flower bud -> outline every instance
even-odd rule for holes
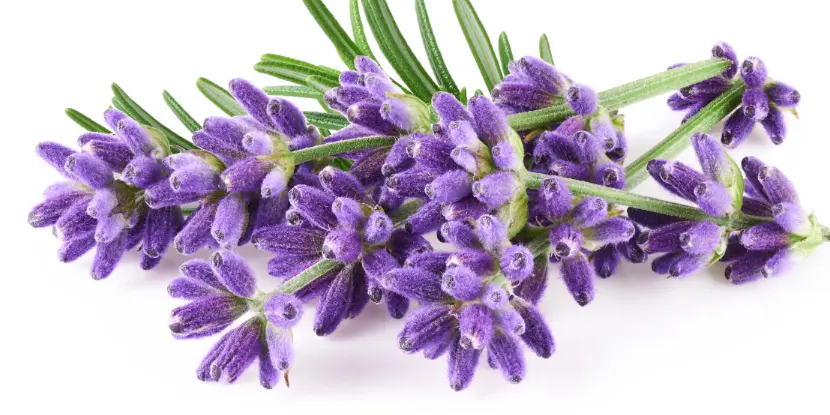
[[[295,297],[287,294],[277,293],[268,298],[263,305],[263,312],[270,323],[274,324],[276,327],[285,328],[290,328],[296,325],[302,317],[303,311],[302,303]]]
[[[360,236],[357,232],[351,230],[339,229],[328,232],[322,247],[322,253],[324,258],[336,260],[342,262],[351,262],[355,261],[359,258],[362,248],[362,244]]]
[[[724,126],[721,138],[721,142],[728,148],[732,149],[735,148],[743,142],[749,135],[751,133],[754,126],[754,121],[745,115],[743,111],[735,111],[727,120]]]
[[[512,283],[517,283],[530,276],[534,265],[533,256],[529,249],[519,245],[514,245],[505,249],[500,258],[500,268],[502,272]]]
[[[237,296],[242,297],[252,297],[256,290],[256,283],[253,271],[249,265],[237,254],[230,251],[219,251],[213,253],[210,258],[211,265],[220,282],[224,285],[227,290]]]
[[[712,56],[716,58],[722,58],[730,60],[730,66],[721,75],[727,79],[731,79],[736,75],[739,69],[739,65],[737,59],[737,54],[731,46],[725,42],[717,42],[712,49]]]
[[[438,241],[449,243],[461,249],[466,248],[478,248],[480,247],[477,235],[472,227],[468,222],[460,221],[453,221],[442,224],[437,234]]]
[[[744,80],[749,88],[757,88],[762,87],[766,80],[767,76],[767,70],[765,64],[760,58],[754,57],[748,57],[741,65],[740,70],[741,76]]]
[[[446,269],[441,278],[441,289],[445,292],[458,300],[467,301],[471,301],[477,299],[481,290],[482,279],[470,269],[464,266],[454,266]]]
[[[459,342],[462,347],[469,349],[483,349],[491,340],[495,331],[493,312],[488,308],[482,304],[468,304],[463,307],[460,312],[458,318],[460,338]]]
[[[681,248],[686,252],[692,254],[704,254],[713,252],[721,242],[722,230],[718,225],[708,221],[697,222],[688,229],[680,234],[679,239]]]
[[[742,99],[742,110],[747,118],[760,121],[766,118],[770,110],[769,99],[762,89],[747,89],[744,93]]]
[[[598,100],[596,92],[592,89],[584,85],[578,84],[573,84],[568,90],[565,96],[568,103],[571,107],[578,115],[585,116],[591,115],[596,111],[598,104]]]
[[[696,202],[703,211],[713,216],[724,216],[731,210],[732,204],[732,198],[725,186],[715,181],[709,180],[699,183],[694,191],[696,198]]]
[[[416,268],[398,268],[386,273],[381,280],[384,288],[398,293],[412,299],[422,302],[441,302],[450,298],[441,288],[441,277],[424,270]]]
[[[322,296],[318,304],[313,327],[315,333],[319,336],[325,336],[331,334],[347,316],[354,288],[352,278],[354,270],[354,264],[348,264],[340,270],[334,278],[328,288]]]

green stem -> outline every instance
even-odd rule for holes
[[[744,229],[769,219],[750,216],[739,213],[734,215],[719,217],[712,216],[694,207],[666,201],[621,190],[606,187],[587,182],[560,177],[566,184],[573,194],[579,196],[597,196],[610,203],[618,204],[657,213],[665,214],[690,220],[705,220],[735,229]],[[544,179],[555,177],[538,173],[528,172],[525,175],[525,185],[529,188],[539,188]]]
[[[281,293],[292,294],[324,275],[325,275],[343,265],[342,262],[326,259],[322,259],[299,274],[289,279],[279,287],[276,291]]]
[[[691,142],[688,138],[696,132],[707,131],[732,113],[741,104],[741,97],[747,85],[740,79],[735,84],[689,119],[656,145],[626,167],[626,188],[631,189],[643,182],[647,177],[646,167],[651,160],[659,158],[664,159],[672,159],[689,146]]]
[[[376,136],[369,136],[323,144],[295,151],[292,152],[295,164],[299,164],[308,161],[324,157],[361,150],[388,147],[395,143],[396,137]]]
[[[611,111],[691,85],[722,73],[731,64],[727,59],[713,58],[672,69],[613,88],[599,93],[600,105]],[[570,108],[568,104],[561,104],[537,110],[508,116],[508,124],[517,131],[529,130],[563,120],[575,114]]]
[[[822,235],[824,240],[828,242],[830,242],[830,228],[829,228],[826,226],[822,225]]]

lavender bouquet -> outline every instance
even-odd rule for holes
[[[540,56],[513,57],[506,33],[499,35],[496,53],[469,0],[454,0],[455,13],[490,93],[459,89],[442,58],[423,0],[416,1],[417,17],[432,74],[415,57],[384,0],[350,1],[352,31],[349,35],[320,0],[305,0],[306,6],[335,47],[346,68],[340,70],[266,53],[254,69],[294,84],[261,88],[243,79],[230,80],[227,90],[204,78],[197,82],[200,91],[225,114],[197,122],[165,91],[164,100],[189,132],[190,140],[158,122],[116,85],[102,125],[70,108],[66,114],[85,129],[75,149],[52,141],[38,144],[37,154],[65,177],[45,190],[43,201],[32,209],[27,220],[35,228],[51,227],[59,242],[58,259],[68,263],[94,251],[91,274],[96,281],[107,278],[128,251],[139,251],[142,269],[151,270],[171,248],[183,256],[209,250],[209,258],[185,261],[168,287],[169,295],[187,302],[172,311],[169,329],[176,339],[219,337],[195,369],[198,380],[233,382],[256,361],[261,385],[269,389],[288,381],[293,359],[293,328],[304,316],[307,303],[317,303],[312,317],[314,335],[329,336],[347,319],[358,319],[365,309],[383,304],[392,318],[405,320],[396,342],[404,353],[421,353],[428,359],[447,358],[449,387],[459,391],[469,386],[483,357],[512,384],[526,377],[525,350],[547,360],[556,351],[553,335],[537,305],[549,285],[559,285],[552,269],[557,268],[565,287],[579,305],[586,306],[597,296],[596,279],[612,277],[621,261],[650,265],[653,272],[679,279],[724,262],[724,277],[734,285],[783,275],[792,264],[830,239],[830,230],[800,204],[796,189],[781,170],[751,156],[735,162],[727,152],[744,142],[758,122],[776,146],[787,140],[786,118],[800,104],[799,91],[770,77],[766,64],[755,56],[741,61],[728,43],[715,44],[708,60],[673,65],[665,71],[600,93],[562,73],[555,65],[544,34],[540,40]],[[668,99],[669,108],[687,114],[678,129],[630,163],[622,107],[676,90]],[[649,177],[669,192],[691,203],[682,204],[640,195],[631,191]],[[253,270],[235,249],[248,243],[273,256],[265,270]],[[378,64],[368,44],[362,14],[395,75]],[[324,111],[305,113],[285,97],[316,99]],[[256,275],[264,271],[282,283],[269,293],[257,288]],[[691,145],[699,167],[671,160]],[[720,140],[705,133],[724,119]],[[436,247],[427,237],[434,234],[444,248]]]

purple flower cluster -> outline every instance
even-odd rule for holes
[[[304,184],[294,186],[288,193],[289,207],[285,223],[260,228],[253,236],[253,243],[258,249],[273,253],[275,257],[268,263],[268,273],[273,276],[290,279],[321,259],[336,261],[340,264],[325,275],[295,294],[304,302],[319,297],[314,329],[318,335],[327,335],[333,332],[344,319],[357,317],[370,300],[376,303],[385,300],[390,315],[400,319],[410,306],[408,298],[382,288],[379,281],[384,273],[399,266],[408,256],[432,250],[430,244],[422,237],[394,227],[392,220],[383,210],[372,206],[360,181],[351,174],[328,166],[319,173],[319,186]]]
[[[199,206],[175,238],[174,245],[179,252],[188,255],[204,247],[214,248],[219,246],[229,248],[247,243],[255,230],[280,222],[288,204],[285,191],[291,183],[317,179],[313,176],[308,180],[312,165],[295,166],[289,152],[316,144],[321,138],[315,127],[308,125],[302,112],[288,101],[270,97],[247,81],[236,79],[230,82],[230,91],[249,115],[233,117],[210,117],[205,120],[203,129],[194,133],[193,140],[200,149],[172,155],[163,160],[171,173],[168,178],[148,188],[146,201],[150,207],[161,208],[199,201]]]
[[[345,71],[341,73],[338,87],[331,89],[324,94],[324,102],[332,109],[345,115],[349,121],[350,125],[326,138],[325,142],[331,142],[371,135],[381,135],[398,136],[416,132],[429,132],[429,108],[419,100],[402,92],[376,62],[365,56],[357,56],[354,61],[357,71]]]
[[[767,69],[763,61],[756,57],[750,57],[739,64],[736,53],[730,45],[724,42],[719,42],[712,48],[712,56],[716,58],[725,58],[731,62],[729,68],[720,75],[681,89],[668,99],[668,105],[674,111],[686,111],[683,123],[725,91],[731,87],[739,75],[747,87],[742,97],[742,105],[727,119],[720,141],[729,148],[736,148],[750,135],[756,122],[760,122],[772,142],[777,145],[785,140],[787,131],[783,112],[788,110],[794,112],[800,101],[800,93],[794,88],[786,84],[768,78]],[[679,64],[672,67],[683,66]]]
[[[510,245],[505,226],[494,216],[484,215],[473,221],[454,221],[443,224],[441,234],[457,248],[456,252],[425,252],[410,256],[403,267],[391,270],[382,277],[382,284],[387,289],[419,301],[422,305],[410,315],[398,338],[399,347],[408,353],[422,352],[427,359],[435,359],[448,353],[448,374],[450,385],[454,390],[463,390],[472,380],[482,353],[486,350],[488,363],[492,368],[500,370],[508,382],[519,383],[525,376],[525,363],[522,342],[540,357],[547,358],[553,354],[555,347],[552,335],[543,317],[531,302],[515,295],[514,288],[530,277],[534,269],[532,252],[522,245]]]
[[[544,180],[539,191],[536,204],[531,207],[536,223],[546,229],[550,244],[550,261],[560,263],[560,272],[567,287],[578,304],[584,306],[591,302],[595,295],[595,274],[605,279],[614,273],[622,257],[632,262],[639,263],[646,261],[646,255],[631,241],[636,240],[639,230],[633,223],[621,216],[610,216],[608,203],[601,198],[595,197],[574,198],[565,183],[560,178],[554,177]]]
[[[277,385],[282,371],[288,385],[288,372],[294,357],[292,345],[293,339],[291,328],[301,319],[303,313],[302,302],[294,296],[278,293],[267,295],[257,291],[254,272],[241,257],[230,251],[217,251],[211,255],[209,262],[202,260],[191,260],[181,266],[182,276],[169,284],[168,291],[172,297],[188,300],[188,304],[173,309],[169,328],[176,339],[202,338],[223,332],[243,316],[252,314],[248,319],[225,333],[206,355],[196,370],[197,378],[203,381],[225,381],[232,384],[257,358],[259,362],[259,375],[261,386],[270,389]]]
[[[708,214],[718,217],[730,217],[739,211],[743,214],[758,217],[760,223],[746,229],[732,230],[709,221],[690,221],[637,209],[629,208],[627,213],[631,219],[649,229],[640,235],[637,242],[645,253],[662,253],[651,265],[656,273],[679,277],[686,276],[716,261],[727,262],[726,277],[735,285],[782,273],[794,256],[810,253],[821,241],[821,230],[817,222],[800,207],[795,188],[781,171],[753,157],[746,157],[741,164],[745,177],[717,141],[706,134],[699,133],[692,136],[692,143],[704,173],[699,172],[681,163],[653,160],[647,168],[654,179],[672,193],[696,203]]]
[[[780,170],[753,157],[745,157],[741,164],[745,175],[746,193],[743,199],[742,211],[748,214],[772,219],[731,235],[729,247],[721,260],[730,262],[726,269],[726,278],[734,284],[741,284],[772,276],[780,275],[788,269],[795,258],[809,254],[822,242],[821,228],[813,216],[808,214],[801,206],[794,186]]]
[[[150,270],[159,263],[184,221],[179,205],[161,206],[149,206],[144,203],[147,196],[146,190],[161,182],[166,182],[169,170],[160,162],[170,151],[166,137],[159,131],[139,124],[119,111],[111,109],[104,114],[105,121],[117,133],[109,134],[89,132],[81,135],[77,140],[81,150],[77,151],[54,142],[44,142],[37,145],[37,154],[65,177],[65,181],[56,183],[46,189],[43,202],[32,209],[28,218],[30,225],[37,228],[51,226],[61,243],[58,255],[61,262],[72,262],[94,248],[95,254],[91,272],[93,279],[103,279],[110,275],[126,251],[141,245],[141,268]]]

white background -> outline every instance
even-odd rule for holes
[[[510,385],[483,364],[470,389],[456,394],[447,386],[445,360],[430,361],[398,351],[394,337],[402,324],[375,306],[325,339],[314,336],[307,317],[296,333],[297,362],[291,373],[292,387],[266,391],[258,385],[255,368],[233,386],[199,383],[194,369],[214,340],[175,341],[167,330],[167,314],[180,303],[167,297],[165,288],[185,258],[172,253],[152,273],[139,270],[137,256],[129,254],[109,280],[96,282],[89,277],[90,256],[68,265],[56,261],[57,243],[48,229],[33,230],[25,223],[28,209],[40,201],[40,191],[59,176],[33,155],[36,142],[49,139],[72,145],[81,130],[62,114],[70,106],[100,118],[111,97],[109,82],[115,81],[168,126],[185,132],[162,103],[161,90],[167,89],[198,119],[219,113],[194,87],[199,75],[223,84],[233,77],[245,77],[264,87],[282,82],[251,70],[261,53],[274,52],[342,69],[335,51],[299,1],[155,1],[125,2],[76,0],[71,2],[5,2],[0,8],[2,95],[2,256],[0,362],[0,414],[85,412],[90,414],[252,412],[295,413],[320,410],[376,412],[454,412],[481,407],[504,412],[534,408],[559,413],[603,413],[628,410],[646,413],[827,413],[830,364],[828,246],[824,246],[787,276],[741,287],[727,284],[720,266],[678,282],[654,276],[647,267],[626,266],[610,280],[599,281],[597,299],[584,310],[575,304],[555,276],[541,305],[557,340],[557,351],[549,361],[528,356],[528,374],[522,385]],[[764,58],[772,76],[798,86],[803,96],[800,121],[789,119],[791,136],[783,146],[774,147],[759,130],[734,156],[753,154],[782,169],[800,188],[804,206],[829,223],[827,100],[828,96],[827,22],[820,2],[650,2],[474,1],[475,5],[494,42],[501,30],[508,31],[515,55],[536,54],[538,35],[548,32],[557,65],[573,78],[601,90],[663,70],[669,63],[706,59],[715,41],[728,40],[743,58],[753,54]],[[448,1],[427,1],[432,21],[449,68],[460,85],[472,90],[484,86]],[[668,111],[663,97],[624,109],[633,157],[674,129],[682,116]],[[414,51],[424,59],[412,1],[392,2],[392,8]],[[268,286],[265,254],[244,249]],[[326,2],[348,29],[347,1]],[[639,191],[658,195],[654,186],[644,185]]]

